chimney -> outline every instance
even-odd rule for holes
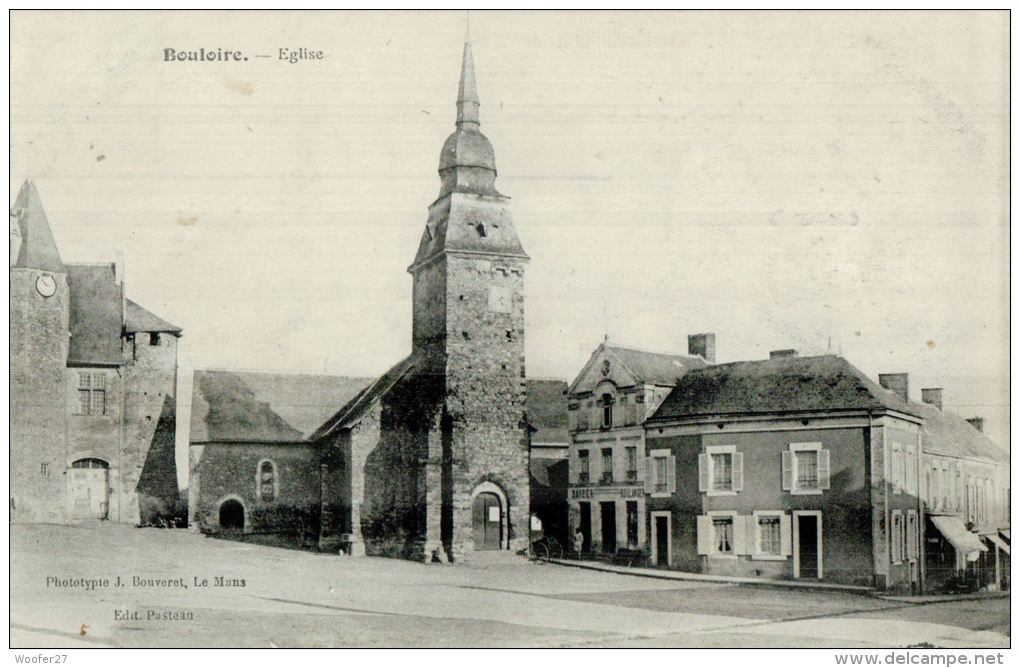
[[[980,432],[983,432],[984,417],[974,417],[967,419],[967,422]]]
[[[124,253],[121,249],[115,252],[115,263],[114,267],[115,277],[115,283],[119,285],[123,284],[124,278]]]
[[[688,352],[690,356],[699,355],[703,358],[710,364],[715,364],[716,345],[714,333],[703,333],[688,336]]]
[[[796,349],[783,349],[781,350],[776,350],[770,351],[769,355],[770,359],[793,357],[797,357],[799,353]]]
[[[933,406],[942,411],[942,402],[943,392],[942,388],[922,388],[921,393],[922,402]]]
[[[879,374],[879,384],[886,389],[894,392],[904,401],[909,401],[909,392],[908,394],[909,385],[908,381],[909,375],[906,373],[895,373],[893,374]]]

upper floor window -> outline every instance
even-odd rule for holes
[[[614,400],[611,394],[604,394],[601,399],[602,415],[602,423],[601,425],[603,429],[610,429],[613,425],[613,408]]]
[[[632,482],[637,480],[637,448],[633,446],[628,446],[626,449],[626,460],[627,464],[626,475],[628,482]]]
[[[822,448],[821,443],[791,443],[788,450],[782,452],[782,488],[794,494],[819,494],[830,486],[829,461],[829,451]]]
[[[106,374],[102,372],[78,372],[78,400],[75,413],[81,415],[105,415],[107,411],[105,382]]]
[[[257,468],[256,485],[256,496],[259,501],[266,502],[272,502],[278,497],[279,489],[279,481],[275,463],[270,460],[261,460]]]
[[[578,451],[578,461],[579,465],[578,470],[578,483],[583,484],[588,483],[590,471],[589,464],[589,455],[588,450],[584,449]]]
[[[646,459],[645,492],[656,496],[669,495],[675,491],[676,471],[675,457],[671,455],[669,449],[651,450],[651,456]]]
[[[705,453],[699,455],[699,491],[705,492],[709,494],[732,494],[741,490],[743,481],[743,454],[736,451],[736,446],[708,446]]]
[[[613,456],[611,448],[602,448],[602,472],[601,479],[603,483],[611,483],[613,480]]]

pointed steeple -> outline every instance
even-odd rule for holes
[[[496,175],[494,152],[488,140],[480,131],[479,104],[469,29],[466,32],[456,106],[457,110],[456,129],[447,139],[441,152],[439,168],[441,183],[440,197],[452,192],[469,192],[477,194],[498,196],[494,183]]]
[[[21,239],[17,257],[11,266],[19,268],[30,268],[53,272],[66,272],[51,231],[38,191],[31,180],[26,180],[22,186],[10,213],[12,227],[16,226]]]
[[[466,126],[470,129],[478,130],[480,124],[479,111],[479,104],[470,39],[470,25],[468,20],[466,28],[461,73],[458,91],[457,106],[457,126],[460,130]]]

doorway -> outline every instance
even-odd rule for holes
[[[72,514],[75,519],[89,519],[106,520],[109,516],[109,465],[106,461],[96,458],[83,458],[73,462],[71,466],[71,484]]]
[[[582,552],[590,552],[591,548],[591,506],[590,502],[579,502],[579,525],[582,535]]]
[[[602,549],[604,553],[609,554],[615,553],[617,548],[616,527],[616,506],[615,502],[600,502],[600,508],[602,536]]]
[[[473,503],[473,533],[475,550],[497,550],[501,547],[500,542],[503,525],[503,521],[500,500],[494,493],[484,492],[476,496]]]
[[[220,505],[219,512],[219,526],[222,531],[243,531],[245,527],[245,513],[243,504],[239,501],[235,499],[227,499]]]
[[[794,578],[801,578],[822,579],[822,554],[821,511],[794,511]]]
[[[652,514],[653,522],[653,532],[652,536],[653,550],[656,565],[669,565],[670,559],[669,512],[658,512]]]

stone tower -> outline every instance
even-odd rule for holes
[[[65,459],[67,444],[65,374],[69,345],[69,290],[67,270],[60,257],[35,184],[25,181],[11,210],[10,307],[10,483],[11,520],[46,521],[66,520],[65,493],[67,482]]]
[[[524,269],[529,259],[521,245],[509,212],[509,199],[495,189],[496,168],[492,146],[480,130],[479,105],[470,40],[466,36],[458,95],[456,128],[443,145],[439,163],[441,186],[438,198],[430,205],[428,220],[415,258],[408,270],[413,275],[413,356],[420,361],[420,372],[434,377],[442,386],[441,453],[430,446],[427,479],[426,555],[441,547],[451,557],[480,548],[479,507],[494,523],[487,527],[486,547],[495,548],[495,505],[500,504],[498,549],[518,549],[528,545],[528,459],[524,410]],[[478,500],[483,495],[488,506]]]

